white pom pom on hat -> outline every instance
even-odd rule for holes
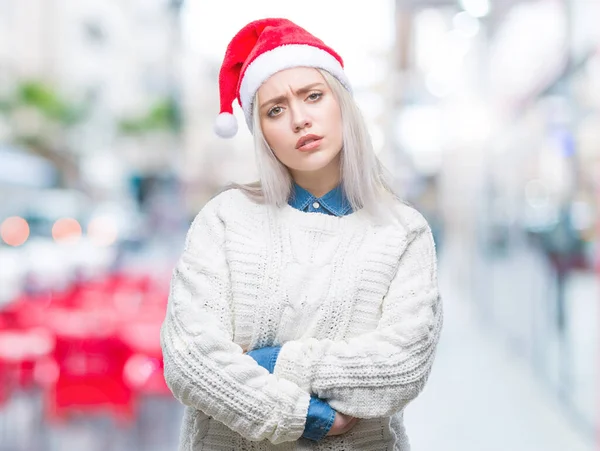
[[[236,135],[238,129],[238,125],[236,117],[232,114],[227,112],[223,112],[218,115],[215,121],[214,128],[215,133],[220,137],[225,138],[231,138]]]
[[[342,59],[336,52],[310,33],[287,19],[275,18],[255,20],[248,24],[237,33],[228,45],[219,75],[220,105],[220,113],[215,121],[214,130],[217,135],[224,138],[232,138],[238,131],[237,121],[233,113],[233,103],[236,98],[242,108],[248,127],[252,132],[252,104],[256,93],[262,84],[272,75],[282,70],[297,67],[312,67],[324,69],[333,75],[351,92],[351,87],[344,72]]]

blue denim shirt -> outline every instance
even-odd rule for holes
[[[288,204],[293,207],[301,211],[308,212],[318,212],[330,215],[339,216],[343,216],[352,213],[352,208],[340,184],[335,188],[319,198],[315,196],[305,189],[294,183]]]
[[[287,204],[301,211],[308,212],[316,212],[336,216],[343,216],[353,212],[351,206],[340,185],[319,198],[298,185],[294,183],[291,196]],[[324,401],[313,395],[310,400],[305,429],[302,437],[316,441],[323,439],[332,427],[336,412]],[[281,347],[276,346],[257,349],[247,353],[261,366],[265,368],[271,373],[273,372]]]

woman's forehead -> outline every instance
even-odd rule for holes
[[[294,91],[301,89],[308,85],[316,83],[325,83],[325,80],[318,70],[314,68],[302,67],[295,67],[297,68],[284,69],[274,74],[265,81],[258,90],[259,96],[267,95],[284,90],[290,89]]]

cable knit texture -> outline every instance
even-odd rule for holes
[[[395,211],[398,221],[387,225],[376,225],[361,211],[340,217],[298,211],[290,206],[276,208],[254,203],[238,190],[228,190],[209,201],[195,219],[187,235],[185,249],[173,273],[167,314],[161,332],[166,381],[177,399],[187,406],[181,429],[180,451],[219,450],[244,451],[256,450],[405,451],[410,449],[403,424],[404,407],[421,392],[430,372],[443,320],[437,284],[435,248],[428,224],[416,210],[399,202]],[[319,397],[340,412],[361,418],[351,432],[314,442],[302,438],[311,393]],[[273,375],[242,352],[270,346],[282,346]]]

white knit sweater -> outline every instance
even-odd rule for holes
[[[394,225],[374,225],[362,211],[341,217],[301,212],[289,206],[279,209],[254,203],[238,190],[229,190],[213,198],[199,213],[188,232],[185,249],[173,273],[167,313],[161,332],[166,381],[176,398],[186,406],[178,449],[187,451],[212,450],[248,451],[253,450],[410,450],[402,419],[403,408],[420,393],[430,372],[442,324],[442,309],[438,292],[434,243],[426,220],[415,210],[398,202],[396,209],[400,221]],[[311,392],[328,402],[335,410],[361,419],[349,433],[313,442],[302,438]],[[261,367],[243,351],[270,346],[282,346],[273,375]]]

